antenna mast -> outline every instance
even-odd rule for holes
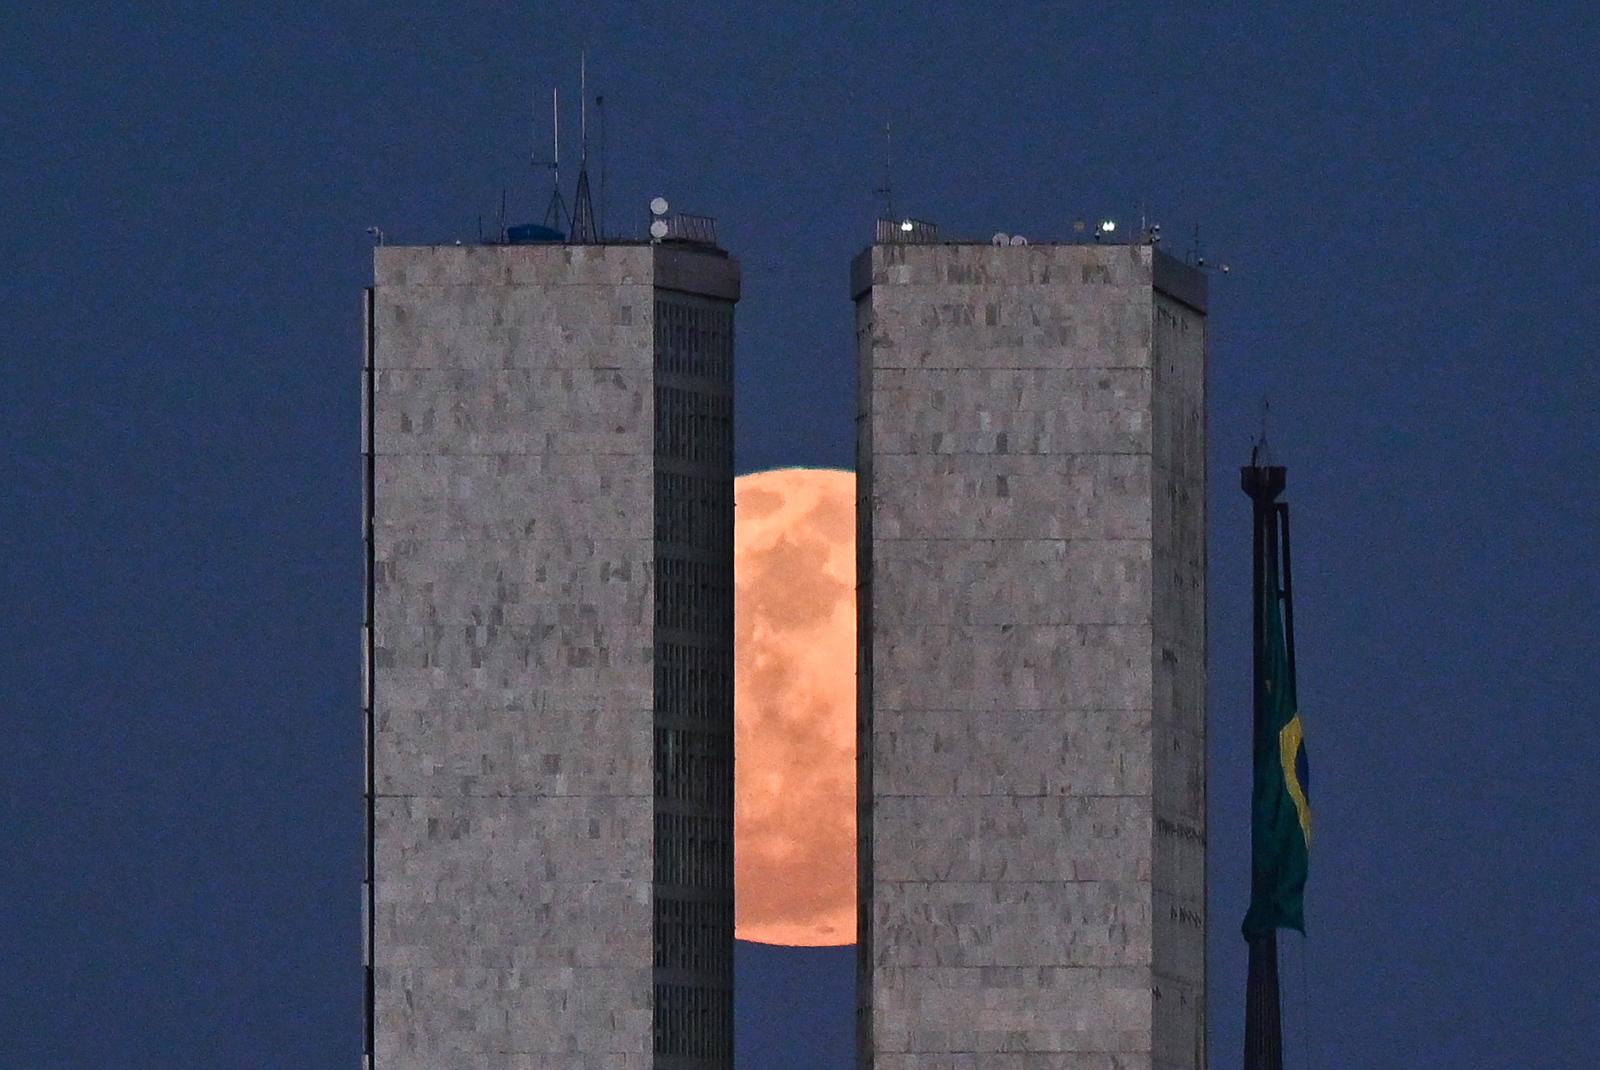
[[[603,242],[606,231],[607,185],[606,120],[603,95],[597,95],[595,99],[599,114],[600,132],[600,143],[599,162],[600,166],[599,195],[599,232]]]
[[[570,219],[561,191],[559,168],[559,90],[553,86],[552,93],[553,158],[548,165],[553,171],[553,189],[544,220],[544,226],[558,230],[564,230]]]
[[[894,218],[891,177],[892,163],[892,127],[890,122],[886,121],[883,126],[884,142],[884,168],[882,185],[872,191],[881,195],[884,200],[884,218]]]
[[[577,184],[572,211],[570,240],[575,243],[596,243],[599,239],[595,225],[593,208],[587,171],[587,121],[586,51],[580,51],[580,160]]]

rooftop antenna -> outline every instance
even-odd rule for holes
[[[1193,241],[1190,262],[1198,268],[1205,269],[1209,266],[1202,250],[1200,236],[1200,226],[1197,222],[1194,228]],[[1231,269],[1229,263],[1219,263],[1212,265],[1225,274],[1230,273]]]
[[[603,95],[596,95],[595,100],[599,114],[600,134],[600,147],[599,158],[600,166],[599,231],[602,241],[606,233],[607,181],[606,134],[606,123]]]
[[[598,240],[587,172],[587,120],[586,51],[580,51],[580,163],[572,212],[570,240],[575,243],[593,243]]]
[[[1146,202],[1142,198],[1139,203],[1140,225],[1138,239],[1141,243],[1149,245],[1158,245],[1161,240],[1161,225],[1150,216]]]
[[[535,166],[543,165],[551,168],[553,175],[553,189],[544,220],[544,226],[557,230],[564,230],[570,219],[561,191],[559,168],[559,89],[552,87],[553,143],[553,158],[549,161],[532,160]]]
[[[884,142],[884,171],[883,184],[872,191],[882,196],[884,200],[884,218],[892,219],[894,215],[892,197],[891,175],[892,161],[892,127],[890,122],[886,121],[883,126]]]

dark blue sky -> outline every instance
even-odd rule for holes
[[[718,216],[724,241],[745,264],[737,396],[739,469],[852,463],[849,258],[869,237],[884,120],[895,123],[895,203],[958,234],[1067,237],[1072,219],[1148,211],[1181,253],[1199,221],[1209,255],[1234,269],[1212,281],[1211,1053],[1215,1066],[1234,1065],[1240,1047],[1247,877],[1248,513],[1235,477],[1266,396],[1295,511],[1300,688],[1317,783],[1309,942],[1286,941],[1285,1006],[1292,1065],[1588,1069],[1600,1044],[1595,658],[1600,291],[1595,17],[1587,5],[1281,6],[628,4],[560,6],[280,5],[15,5],[0,26],[0,198],[7,263],[0,276],[0,723],[0,1067],[351,1067],[360,1048],[358,890],[361,866],[359,323],[372,223],[400,241],[471,238],[507,184],[515,218],[537,215],[548,186],[528,171],[529,99],[559,80],[575,100],[577,47],[589,43],[591,87],[609,102],[610,220],[636,226],[650,194]],[[845,1068],[851,953],[746,949],[740,961],[740,1047],[748,1068]]]

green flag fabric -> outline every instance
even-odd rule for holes
[[[1252,828],[1252,899],[1241,929],[1247,940],[1283,927],[1304,933],[1303,900],[1311,835],[1308,765],[1285,634],[1277,569],[1269,556],[1263,590],[1265,600],[1261,678],[1255,682],[1259,692],[1254,733],[1254,768]]]

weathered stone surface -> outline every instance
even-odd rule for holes
[[[1204,343],[1203,288],[1148,246],[876,245],[853,265],[860,381],[858,394],[860,880],[863,898],[858,987],[861,1066],[875,1070],[1165,1070],[1203,1066],[1204,962]]]
[[[726,762],[694,767],[695,785],[658,767],[661,726],[684,721],[684,703],[662,688],[661,644],[690,642],[714,653],[732,645],[731,621],[705,614],[662,628],[665,559],[697,554],[714,589],[731,588],[731,440],[706,444],[707,429],[732,412],[667,430],[658,400],[667,384],[684,396],[727,399],[737,264],[715,255],[645,246],[379,247],[372,304],[372,616],[375,893],[375,1057],[381,1069],[698,1070],[729,1065],[724,1036],[698,1037],[692,1055],[662,1039],[661,986],[727,995],[732,941],[731,889],[694,871],[664,882],[661,856],[685,853],[670,817],[731,825],[731,698],[693,708],[701,738],[728,741]],[[683,484],[662,480],[670,472],[728,492],[694,504],[724,522],[702,524],[689,548],[662,543],[661,526]],[[722,310],[729,330],[673,337],[670,375],[659,323],[666,302]],[[664,934],[659,900],[694,894],[716,909]],[[719,347],[711,371],[697,364],[712,341]]]

